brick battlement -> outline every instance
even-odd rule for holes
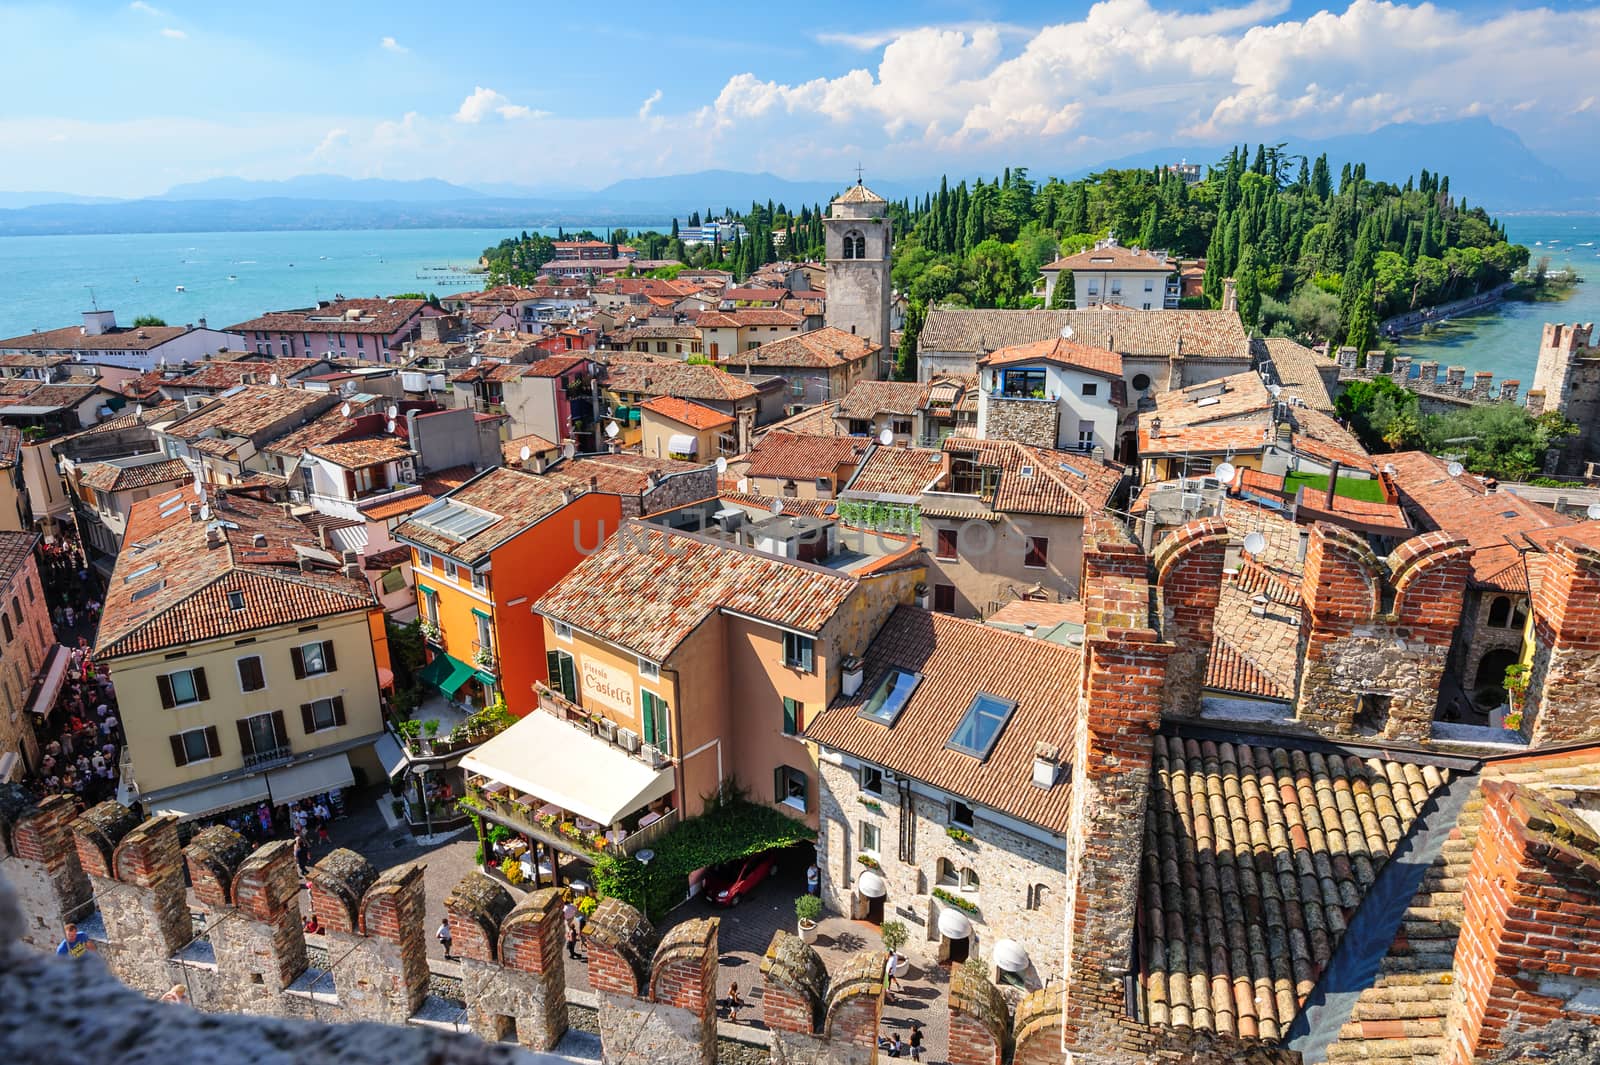
[[[1335,357],[1341,382],[1361,380],[1368,381],[1384,376],[1419,396],[1437,400],[1453,406],[1460,406],[1498,402],[1517,402],[1522,383],[1519,379],[1504,379],[1496,387],[1493,373],[1481,370],[1470,375],[1464,366],[1447,366],[1441,378],[1439,362],[1429,360],[1414,362],[1410,356],[1396,355],[1389,370],[1384,370],[1385,353],[1380,350],[1359,353],[1353,348],[1340,348]]]

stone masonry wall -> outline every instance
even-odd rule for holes
[[[452,891],[445,903],[461,968],[464,992],[473,1029],[483,1040],[499,1041],[513,1035],[520,1044],[537,1049],[554,1048],[567,1029],[562,900],[557,889],[542,889],[529,894],[515,907],[508,891],[492,879],[475,870]]]
[[[172,986],[167,961],[193,938],[186,895],[175,817],[165,816],[141,823],[124,807],[108,801],[91,809],[74,823],[74,840],[80,861],[92,885],[109,941],[103,954],[115,974],[127,985],[150,994],[162,994]]]
[[[1544,576],[1536,583],[1533,601],[1534,656],[1531,665],[1524,728],[1533,747],[1600,739],[1600,716],[1594,712],[1594,693],[1600,689],[1600,549],[1568,539],[1557,541],[1541,559]]]
[[[1055,448],[1058,442],[1060,411],[1057,403],[1045,400],[1020,398],[1006,398],[992,393],[985,397],[986,408],[985,433],[988,439],[1008,440],[1036,447]]]
[[[81,812],[77,801],[64,795],[49,796],[35,807],[18,785],[0,785],[0,858],[10,871],[28,922],[21,930],[22,943],[41,949],[53,949],[61,937],[62,922],[78,919],[93,909],[92,889],[80,863],[72,839],[71,824]]]

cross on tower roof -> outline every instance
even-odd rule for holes
[[[859,162],[856,168],[857,174],[857,184],[862,185],[862,177],[863,169]]]

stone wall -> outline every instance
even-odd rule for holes
[[[1558,411],[1579,425],[1580,432],[1552,450],[1546,473],[1568,477],[1585,474],[1587,464],[1600,456],[1600,430],[1595,429],[1600,417],[1600,350],[1592,342],[1595,336],[1593,324],[1566,324],[1546,323],[1543,328],[1533,385],[1528,402],[1530,413],[1538,414],[1547,410]]]
[[[50,951],[60,941],[63,922],[80,918],[93,910],[92,890],[80,864],[72,837],[71,825],[81,812],[77,801],[64,795],[53,795],[34,806],[19,785],[0,785],[0,859],[9,868],[27,920],[19,935],[23,944]]]
[[[1535,642],[1523,728],[1533,747],[1600,739],[1600,716],[1594,713],[1594,692],[1600,688],[1600,549],[1569,539],[1561,539],[1539,558],[1543,577],[1536,582],[1533,599],[1533,627]]]
[[[1006,398],[994,392],[982,397],[985,408],[985,435],[987,439],[1008,440],[1036,447],[1054,448],[1058,445],[1060,410],[1058,402],[1040,399]]]
[[[947,834],[948,808],[939,798],[901,788],[886,778],[882,795],[862,792],[857,767],[820,762],[822,803],[817,857],[823,901],[835,913],[864,916],[868,902],[855,891],[855,884],[867,867],[859,862],[861,824],[875,825],[880,835],[877,871],[886,882],[885,917],[905,921],[913,939],[939,943],[938,916],[949,904],[930,894],[936,886],[976,904],[970,948],[972,957],[984,956],[999,939],[1010,939],[1022,945],[1032,964],[1022,976],[1026,987],[1038,987],[1059,973],[1065,890],[1065,839],[1047,843],[977,809],[968,843]],[[938,874],[941,858],[957,871],[969,869],[977,874],[978,890],[964,892],[957,883],[939,885]]]

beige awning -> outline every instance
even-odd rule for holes
[[[258,774],[202,788],[167,798],[145,802],[148,815],[175,814],[182,822],[242,806],[257,803],[269,797],[267,778]]]
[[[267,779],[275,806],[290,803],[300,799],[351,786],[354,782],[352,768],[347,754],[342,753],[268,772]]]
[[[674,773],[671,767],[655,770],[616,747],[545,712],[534,711],[460,760],[461,769],[502,783],[604,826],[673,790]]]

